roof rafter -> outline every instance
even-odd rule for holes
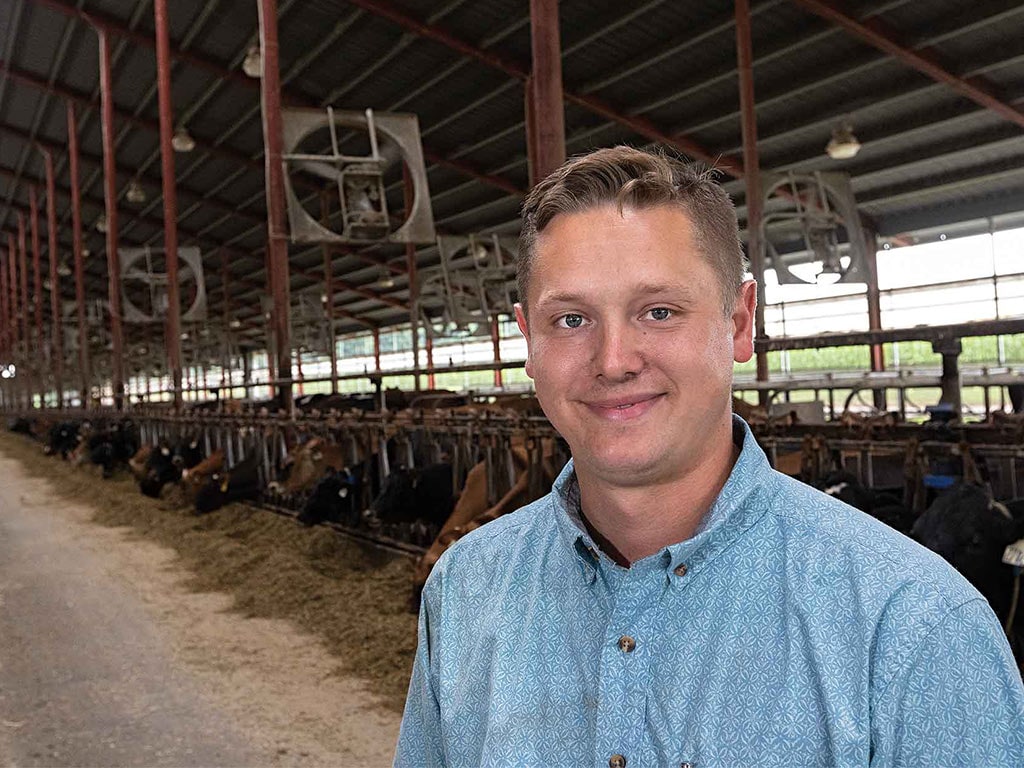
[[[736,158],[722,156],[684,135],[669,135],[645,118],[623,114],[607,102],[595,96],[577,93],[564,88],[563,93],[565,101],[576,104],[611,121],[618,123],[647,138],[678,150],[698,159],[711,163],[733,176],[739,177],[743,175],[742,162]],[[522,81],[526,81],[531,75],[526,67],[504,56],[482,49],[457,37],[437,25],[418,21],[386,0],[349,0],[350,4],[397,24],[417,35],[430,39]]]
[[[828,0],[791,0],[794,4],[838,26],[867,43],[915,69],[929,77],[952,88],[959,93],[1008,120],[1024,128],[1024,111],[1002,99],[997,93],[996,87],[984,77],[963,77],[954,73],[944,61],[940,53],[929,47],[911,48],[901,42],[899,32],[879,18],[860,20],[854,18],[837,4]]]

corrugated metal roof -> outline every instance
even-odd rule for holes
[[[765,170],[846,170],[851,176],[863,210],[885,234],[901,234],[904,226],[928,229],[1024,207],[1024,128],[806,10],[795,0],[753,2],[753,46],[761,161]],[[281,60],[285,99],[297,104],[414,112],[420,119],[436,221],[448,233],[514,232],[520,196],[528,183],[522,74],[530,69],[529,4],[524,0],[403,0],[355,5],[344,0],[281,0],[279,14]],[[145,204],[120,203],[123,243],[159,245],[162,240],[155,59],[152,47],[125,38],[127,31],[152,38],[152,3],[112,0],[12,0],[0,8],[0,180],[0,230],[9,230],[27,205],[27,184],[42,181],[42,162],[33,140],[60,147],[66,143],[65,94],[77,99],[79,116],[89,292],[99,298],[106,293],[104,242],[92,226],[102,210],[96,33],[74,11],[76,7],[124,30],[115,36],[114,99],[118,109],[118,189],[137,177],[148,195]],[[626,4],[611,0],[562,0],[563,85],[569,95],[589,94],[617,113],[615,120],[570,100],[565,111],[568,153],[619,143],[649,144],[629,121],[639,115],[662,133],[694,140],[712,156],[741,156],[733,4],[727,0],[655,0]],[[202,247],[212,302],[222,301],[221,259],[230,258],[229,299],[256,339],[265,331],[257,297],[265,281],[262,137],[257,81],[238,75],[241,62],[257,34],[256,5],[249,0],[175,0],[171,5],[172,45],[206,61],[203,67],[179,59],[174,67],[174,111],[199,143],[193,155],[177,155],[180,242]],[[1016,0],[860,1],[843,5],[852,16],[885,26],[909,50],[922,47],[955,74],[983,78],[997,98],[1019,109],[1024,95],[1024,7]],[[334,276],[363,291],[337,290],[335,306],[374,324],[406,321],[409,311],[369,296],[407,302],[407,281],[399,274],[392,289],[379,288],[380,262],[405,258],[401,245],[334,249]],[[395,23],[396,12],[501,58],[509,72],[484,63]],[[293,246],[293,288],[313,291],[324,261],[319,246]],[[836,162],[822,153],[834,126],[848,121],[864,146],[855,159]],[[57,158],[58,208],[63,246],[68,245],[68,168],[62,152]],[[388,206],[402,207],[398,167],[388,173]],[[420,267],[437,262],[436,248],[418,248]],[[351,319],[340,318],[339,332],[361,327]],[[743,204],[742,182],[726,185]]]

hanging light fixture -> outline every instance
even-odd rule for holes
[[[838,160],[851,159],[858,153],[861,147],[860,143],[854,134],[852,128],[848,123],[833,129],[831,138],[826,146],[825,151],[830,158]]]
[[[179,126],[175,131],[171,140],[172,148],[176,151],[182,153],[191,152],[195,147],[195,140],[184,126]]]
[[[101,233],[106,233],[108,230],[108,225],[105,213],[101,213],[96,220],[94,224],[95,229]]]
[[[64,277],[68,277],[72,274],[72,270],[68,263],[67,263],[66,259],[61,259],[58,264],[57,268],[57,272],[58,276]]]
[[[126,188],[125,197],[128,202],[134,204],[140,204],[145,202],[147,198],[146,192],[138,182],[139,181],[132,179]]]
[[[242,69],[245,74],[252,78],[260,78],[262,75],[262,59],[260,49],[258,44],[254,43],[248,49],[242,64]]]
[[[395,282],[391,274],[385,267],[381,267],[380,273],[376,284],[379,288],[386,289],[394,287]]]

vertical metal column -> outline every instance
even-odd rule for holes
[[[101,111],[103,148],[105,204],[107,228],[106,239],[108,274],[108,293],[112,350],[111,368],[113,397],[116,410],[122,410],[124,398],[124,374],[120,263],[118,251],[118,236],[114,112],[112,88],[110,42],[106,32],[99,29]]]
[[[58,248],[54,169],[52,155],[49,151],[43,150],[47,189],[47,218],[51,307],[51,345],[57,402],[57,407],[62,409],[64,404],[63,385],[64,370],[60,280],[58,269]]]
[[[29,309],[27,255],[24,219],[23,214],[19,213],[17,218],[18,226],[18,274],[20,285],[20,299],[18,304],[19,310],[21,333],[21,359],[17,368],[25,398],[25,407],[31,407],[31,383],[29,375],[29,363],[33,358],[31,350],[31,342],[29,328]]]
[[[19,305],[22,331],[22,350],[26,365],[33,357],[31,346],[31,337],[29,327],[29,308],[30,304],[28,286],[27,248],[24,215],[19,213],[17,217],[18,233],[18,249],[19,259],[18,264],[21,296]]]
[[[757,146],[757,122],[754,92],[750,16],[748,0],[735,0],[736,35],[741,109],[744,166],[745,170],[748,242],[748,255],[752,274],[757,284],[757,304],[755,312],[755,340],[765,339],[765,305],[764,266],[761,230],[763,215],[763,205]],[[766,352],[756,351],[757,381],[768,381],[768,361]],[[768,392],[762,389],[758,394],[762,405],[767,405]]]
[[[375,372],[380,373],[381,369],[380,333],[378,328],[374,328],[372,333],[373,337],[373,350],[375,365]]]
[[[491,335],[494,359],[494,363],[501,363],[500,342],[500,329],[498,316],[496,314],[491,320]],[[494,368],[494,386],[500,388],[503,386],[503,380],[501,368]]]
[[[72,234],[79,344],[80,392],[81,407],[86,408],[89,404],[91,377],[86,318],[81,214],[79,157],[77,127],[77,118],[73,104],[69,101],[67,105],[70,188],[72,212]]]
[[[414,243],[407,243],[406,248],[406,256],[409,287],[409,300],[411,347],[413,356],[414,380],[414,390],[418,392],[421,388],[419,370],[419,325],[416,310],[418,299],[418,289],[416,247]],[[403,162],[403,198],[404,212],[408,215],[414,203],[415,190],[412,176],[407,166]]]
[[[17,251],[14,236],[8,233],[8,294],[9,300],[11,353],[12,361],[20,362],[20,339],[18,313],[17,278]]]
[[[8,263],[9,255],[0,254],[0,320],[2,320],[2,327],[0,327],[0,365],[6,366],[12,360],[11,327],[11,321],[9,308],[8,283]]]
[[[428,389],[432,390],[436,389],[436,383],[434,367],[433,348],[433,342],[431,334],[428,331],[425,341],[428,375]]]
[[[527,140],[531,186],[547,176],[564,162],[566,157],[564,133],[564,101],[563,97],[559,25],[558,0],[530,0],[532,71],[526,85]]]
[[[869,330],[881,330],[880,292],[878,283],[877,264],[877,235],[872,229],[864,228],[864,237],[867,248],[865,255],[865,264],[867,272],[866,296],[868,313]],[[883,344],[871,344],[870,349],[870,370],[874,372],[885,370],[884,349]],[[877,410],[887,410],[887,396],[885,390],[873,390],[873,403]]]
[[[173,132],[173,116],[171,82],[171,62],[167,0],[155,0],[154,6],[157,61],[157,69],[164,224],[164,239],[168,300],[168,309],[165,327],[165,343],[167,348],[168,364],[172,380],[174,410],[179,411],[182,406],[181,382],[180,291],[178,272],[178,241],[176,223],[177,210],[174,153],[171,143]]]
[[[264,133],[266,180],[266,196],[268,216],[268,242],[269,265],[272,276],[273,310],[272,315],[277,360],[278,396],[279,406],[290,414],[293,409],[291,386],[289,261],[285,217],[285,201],[282,158],[283,148],[281,109],[278,36],[276,0],[259,0],[259,12],[262,71],[262,112]]]
[[[36,336],[36,347],[35,360],[41,361],[44,349],[43,338],[42,307],[42,289],[38,202],[35,187],[30,187],[29,191],[30,209],[30,232],[32,252],[33,272],[33,293],[34,321]],[[45,389],[41,378],[39,382],[41,389]]]
[[[329,351],[331,378],[330,385],[332,394],[338,394],[338,386],[337,349],[334,318],[334,296],[332,258],[330,246],[326,242],[321,246],[324,264],[324,289],[326,297],[325,308],[327,324],[329,331]],[[326,190],[321,195],[321,223],[326,227],[329,221],[329,200]]]

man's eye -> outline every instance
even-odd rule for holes
[[[583,317],[578,314],[570,314],[562,315],[559,319],[559,323],[562,327],[569,328],[579,328],[583,322]]]
[[[669,319],[672,314],[672,310],[663,307],[659,307],[647,311],[650,317],[655,320],[661,321]]]

